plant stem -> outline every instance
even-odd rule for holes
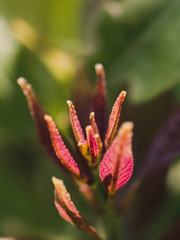
[[[102,218],[106,233],[107,237],[107,240],[120,240],[120,236],[118,235],[119,229],[121,225],[121,222],[122,220],[120,216],[117,216],[114,210],[114,200],[111,198],[109,198],[106,204],[105,211],[105,212]]]

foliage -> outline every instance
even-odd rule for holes
[[[43,106],[53,117],[63,137],[73,144],[72,151],[75,147],[69,129],[70,125],[66,101],[72,98],[83,129],[88,124],[89,116],[88,110],[93,89],[89,82],[94,83],[94,65],[99,62],[103,63],[106,70],[108,105],[111,106],[121,90],[125,89],[128,94],[122,110],[121,121],[134,121],[133,151],[135,168],[130,182],[118,191],[115,200],[118,204],[118,211],[126,217],[118,220],[123,227],[121,233],[123,239],[149,239],[177,239],[179,229],[178,224],[180,185],[178,176],[179,162],[179,142],[178,137],[179,127],[178,120],[180,111],[175,109],[179,102],[179,82],[180,78],[179,67],[180,60],[179,45],[179,16],[180,4],[178,0],[119,0],[115,1],[75,0],[60,1],[56,0],[35,1],[9,0],[0,0],[0,6],[0,115],[0,150],[1,154],[0,167],[0,236],[35,237],[46,239],[84,239],[84,234],[64,222],[58,215],[53,205],[53,187],[50,180],[53,175],[63,179],[77,208],[88,221],[102,234],[102,223],[96,219],[91,207],[87,212],[87,203],[78,192],[66,175],[48,158],[42,149],[37,138],[31,118],[28,114],[26,103],[16,83],[18,77],[24,76],[33,86]],[[112,223],[107,221],[107,227],[112,228]],[[132,206],[128,209],[128,202],[132,202]]]

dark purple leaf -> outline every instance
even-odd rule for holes
[[[28,102],[29,108],[32,116],[34,120],[39,137],[40,140],[44,148],[48,154],[58,165],[59,166],[65,170],[64,166],[62,165],[57,157],[52,145],[50,136],[47,123],[46,122],[44,118],[45,112],[42,108],[33,91],[31,85],[27,83],[27,81],[23,78],[19,78],[17,82],[19,82],[18,83],[22,89],[24,94],[25,95]]]
[[[106,87],[105,76],[103,68],[104,67],[100,64],[96,64],[95,69],[96,69],[97,77],[97,87],[95,95],[93,99],[92,107],[92,111],[94,111],[95,112],[96,120],[100,135],[100,136],[103,142],[104,141],[105,135],[106,129],[107,131],[108,119],[108,113],[106,95]]]
[[[180,107],[173,115],[165,126],[160,132],[155,139],[147,154],[145,158],[143,170],[142,168],[142,174],[146,177],[151,176],[157,173],[165,168],[176,158],[180,155]]]

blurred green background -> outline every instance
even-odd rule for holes
[[[128,94],[123,110],[122,120],[131,120],[135,121],[134,145],[135,169],[137,169],[149,145],[156,133],[167,120],[172,112],[180,102],[180,0],[121,0],[117,1],[89,0],[50,0],[29,1],[25,0],[0,0],[0,157],[0,236],[35,236],[44,239],[84,239],[84,234],[61,219],[58,215],[53,203],[53,187],[51,181],[52,176],[63,178],[77,206],[92,225],[96,225],[101,231],[101,225],[91,210],[87,211],[87,203],[82,199],[64,174],[56,166],[44,152],[38,140],[25,98],[16,82],[18,77],[24,76],[32,85],[40,101],[44,107],[55,119],[61,131],[66,137],[70,138],[68,111],[66,101],[71,98],[79,73],[79,69],[83,69],[92,85],[95,84],[95,78],[94,65],[99,62],[103,64],[106,72],[108,93],[108,103],[111,107],[119,92],[123,89],[127,90]],[[176,214],[179,209],[180,181],[177,172],[180,161],[176,161],[169,174],[167,189],[167,209],[162,216],[157,219],[156,224],[145,228],[136,239],[147,239],[147,233],[151,233],[151,239],[161,239],[165,232],[175,220]]]

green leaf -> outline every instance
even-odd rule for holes
[[[1,12],[11,20],[14,18],[21,18],[30,23],[34,26],[44,31],[49,34],[62,39],[73,38],[78,38],[80,34],[81,12],[81,8],[84,4],[82,0],[68,0],[64,1],[54,0],[45,0],[47,1],[41,0],[38,1],[34,0],[30,1],[18,0],[16,2],[12,0],[7,1],[5,0],[1,0],[1,8],[0,12]]]
[[[152,98],[164,91],[173,87],[176,83],[180,81],[180,50],[179,46],[180,32],[180,23],[180,3],[178,0],[168,1],[153,1],[155,0],[143,1],[139,0],[133,4],[134,1],[130,0],[121,2],[122,11],[119,17],[114,18],[110,15],[106,15],[100,28],[102,36],[102,51],[105,51],[103,56],[106,64],[110,65],[110,67],[108,79],[111,79],[111,83],[113,88],[126,80],[129,84],[131,92],[131,98],[133,102],[141,102]]]
[[[0,100],[4,99],[8,99],[13,92],[14,88],[10,80],[11,74],[12,76],[12,71],[14,70],[15,62],[17,59],[18,54],[20,49],[20,46],[15,39],[11,33],[8,26],[7,22],[2,18],[0,18],[0,66],[1,66],[0,73]]]

